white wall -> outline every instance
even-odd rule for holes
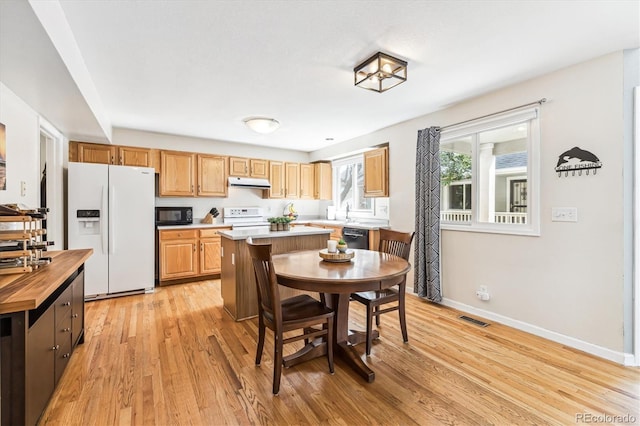
[[[311,153],[312,160],[385,142],[390,144],[390,223],[393,228],[414,229],[414,193],[415,169],[406,165],[415,163],[415,149],[418,129],[436,125],[443,126],[499,111],[546,97],[549,101],[541,107],[541,236],[535,237],[448,231],[442,231],[442,280],[444,297],[450,305],[500,318],[530,330],[621,362],[625,349],[623,334],[624,273],[623,182],[624,143],[623,138],[623,52],[617,52],[503,89],[323,150]],[[554,169],[559,154],[575,145],[597,154],[604,166],[594,175],[559,178]],[[578,207],[578,223],[551,222],[551,207]],[[492,299],[487,302],[478,301],[474,292],[480,284],[488,286]]]
[[[7,187],[6,191],[0,191],[0,204],[21,203],[33,208],[39,206],[40,169],[40,142],[39,115],[34,111],[1,82],[0,84],[0,122],[6,125]],[[25,182],[26,186],[25,196],[21,196],[21,182]]]
[[[162,149],[214,154],[294,162],[309,162],[309,153],[244,144],[224,142],[220,141],[182,136],[164,134],[127,129],[116,128],[113,132],[113,143],[117,145],[136,146]],[[268,216],[281,216],[287,203],[293,202],[300,217],[309,216],[315,217],[319,215],[324,217],[329,201],[285,199],[263,199],[261,190],[251,189],[229,188],[228,198],[214,198],[156,197],[156,206],[192,206],[194,210],[194,221],[204,217],[212,207],[217,207],[220,212],[222,207],[239,207],[256,206],[263,207]]]

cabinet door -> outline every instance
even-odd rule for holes
[[[196,167],[195,158],[195,154],[181,152],[161,151],[161,164],[159,194],[161,196],[195,196],[195,171]]]
[[[217,237],[200,239],[200,274],[204,275],[220,273],[221,267],[221,237]]]
[[[365,181],[364,190],[364,197],[389,197],[388,186],[388,148],[384,147],[364,153],[364,177]]]
[[[269,161],[269,178],[271,186],[269,190],[269,198],[284,198],[284,190],[285,186],[284,175],[284,163],[277,161]]]
[[[194,276],[198,274],[198,254],[197,249],[198,243],[197,239],[189,239],[185,240],[160,241],[160,280],[165,280],[189,277]]]
[[[82,271],[74,280],[72,284],[73,288],[72,293],[73,293],[72,308],[72,340],[73,346],[83,342],[84,332],[84,271]]]
[[[299,198],[300,188],[300,167],[299,163],[285,163],[285,191],[284,198]]]
[[[315,179],[315,170],[313,164],[300,164],[300,199],[314,199]]]
[[[227,157],[218,156],[198,155],[198,179],[197,196],[220,197],[226,197],[228,192],[227,177],[228,179],[228,161]]]
[[[315,199],[326,200],[332,200],[332,168],[330,163],[314,163],[315,169]]]
[[[244,177],[248,177],[250,174],[249,163],[249,159],[247,158],[233,157],[229,157],[229,175],[231,176]]]
[[[117,147],[110,145],[83,143],[76,143],[77,155],[77,161],[87,163],[112,164],[116,164],[115,159]]]
[[[250,176],[256,178],[261,178],[268,179],[269,173],[268,164],[268,160],[256,159],[250,159]]]
[[[118,149],[118,164],[126,166],[149,167],[153,167],[152,166],[151,150],[146,148],[141,148],[120,146]]]
[[[26,414],[25,423],[31,425],[35,424],[45,408],[55,386],[54,366],[56,353],[55,338],[55,322],[54,305],[48,308],[28,330],[26,346],[26,377],[25,390],[26,394],[25,405]]]

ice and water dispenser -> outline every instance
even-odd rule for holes
[[[100,210],[78,210],[76,215],[78,224],[78,235],[99,235],[101,227],[101,219]]]

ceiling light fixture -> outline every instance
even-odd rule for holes
[[[257,133],[266,134],[270,133],[274,131],[279,127],[280,123],[276,120],[271,118],[263,117],[251,117],[243,120],[246,126]]]
[[[406,81],[407,79],[407,62],[381,52],[378,52],[354,68],[354,76],[355,86],[381,93]]]

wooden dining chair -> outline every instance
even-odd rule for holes
[[[380,326],[380,315],[397,310],[399,313],[399,317],[403,341],[408,343],[408,337],[406,325],[405,306],[406,276],[403,276],[402,281],[398,284],[386,289],[375,291],[360,292],[351,294],[351,299],[365,305],[367,313],[366,318],[367,323],[366,334],[366,356],[370,355],[372,343],[372,325],[374,316],[376,320],[376,326]],[[396,255],[408,261],[412,242],[414,236],[414,232],[407,233],[384,229],[380,229],[380,238],[378,251]],[[380,306],[395,302],[393,306],[380,309]]]
[[[284,344],[301,340],[308,341],[321,336],[326,336],[327,346],[327,355],[330,373],[334,373],[332,340],[334,323],[334,311],[310,296],[305,294],[292,297],[284,300],[280,299],[278,284],[271,257],[271,244],[254,244],[250,237],[247,241],[255,273],[257,287],[259,311],[259,332],[255,365],[260,365],[264,344],[266,327],[274,332],[274,361],[273,394],[278,395],[283,363],[283,348]],[[283,333],[300,329],[302,333],[284,338]],[[311,327],[321,325],[321,329]]]

